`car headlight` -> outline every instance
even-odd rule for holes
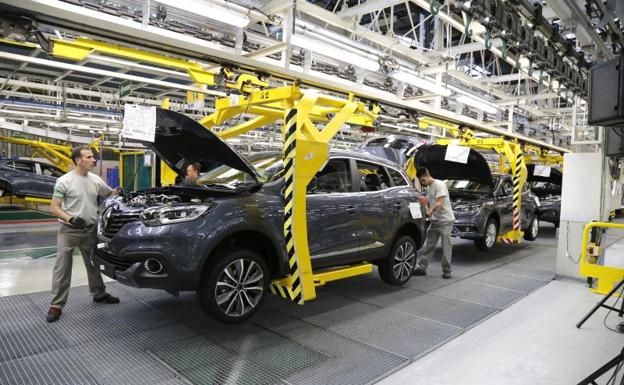
[[[455,211],[459,213],[471,214],[479,211],[480,207],[479,205],[469,205],[467,206],[463,206],[457,207]]]
[[[168,224],[172,224],[190,221],[197,219],[207,211],[210,206],[204,205],[194,205],[192,206],[180,206],[170,207],[166,206],[162,207],[154,207],[144,210],[141,215],[141,219],[146,226],[155,226]]]

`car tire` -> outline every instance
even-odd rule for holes
[[[497,221],[493,218],[489,218],[487,222],[484,230],[484,234],[483,238],[475,239],[475,244],[476,248],[483,251],[487,251],[491,250],[495,243],[497,238],[499,229]]]
[[[529,241],[533,241],[537,239],[539,232],[539,220],[537,214],[534,214],[531,219],[527,228],[524,232],[524,239]]]
[[[416,243],[411,236],[401,236],[394,242],[389,255],[384,259],[379,261],[378,266],[379,275],[384,282],[393,285],[404,285],[410,278],[414,271],[417,259],[417,248]]]
[[[267,293],[270,277],[267,265],[263,258],[257,253],[251,250],[243,248],[236,248],[214,255],[213,262],[206,269],[197,291],[198,298],[203,308],[209,315],[222,322],[231,324],[242,322],[253,316],[261,306]]]

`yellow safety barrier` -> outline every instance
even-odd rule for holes
[[[594,243],[588,244],[589,238],[589,234],[592,228],[607,228],[624,229],[624,224],[604,222],[593,222],[585,225],[583,232],[581,257],[579,262],[580,266],[579,272],[581,276],[590,277],[597,280],[597,285],[589,290],[596,293],[605,294],[609,293],[617,283],[619,283],[624,277],[624,269],[620,268],[601,265],[597,264],[600,247]]]

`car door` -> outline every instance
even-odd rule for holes
[[[14,175],[15,177],[12,186],[13,195],[31,195],[35,194],[37,190],[36,185],[37,184],[36,175],[35,164],[31,162],[16,160],[12,161],[13,170],[15,170]]]
[[[503,177],[500,182],[495,195],[496,205],[500,215],[501,223],[501,228],[499,232],[502,233],[512,230],[513,224],[513,186],[509,178]]]
[[[358,214],[361,207],[353,201],[353,180],[350,160],[346,158],[335,158],[329,160],[323,169],[313,178],[308,187],[307,207],[308,213],[308,239],[311,257],[315,266],[320,267],[339,264],[339,260],[344,256],[357,252],[359,245],[358,230]],[[319,213],[319,217],[316,221],[314,213]]]
[[[39,163],[39,170],[40,174],[38,176],[40,181],[37,185],[38,191],[38,195],[47,196],[52,196],[55,184],[57,179],[64,174],[61,170],[51,165],[43,163]]]
[[[353,202],[361,207],[358,216],[358,226],[356,230],[361,246],[360,258],[369,259],[382,257],[386,246],[391,242],[389,233],[390,229],[396,228],[394,222],[398,216],[387,214],[392,210],[397,210],[391,204],[402,205],[398,200],[392,204],[384,198],[392,188],[392,184],[384,166],[370,161],[356,160],[355,164],[357,172],[354,186],[356,191],[353,195]]]

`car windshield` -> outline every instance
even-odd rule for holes
[[[447,180],[446,183],[450,193],[452,194],[455,193],[480,194],[486,194],[492,191],[490,186],[473,181],[469,180]]]
[[[249,174],[225,165],[222,165],[200,175],[197,181],[198,185],[222,185],[233,188],[240,184],[254,182],[254,178]],[[277,173],[281,170],[281,158],[280,154],[250,156],[248,160],[257,171],[261,175],[265,177],[267,181],[272,181]]]
[[[531,191],[540,197],[551,195],[561,195],[561,185],[551,183],[542,181],[534,181],[529,184]]]

